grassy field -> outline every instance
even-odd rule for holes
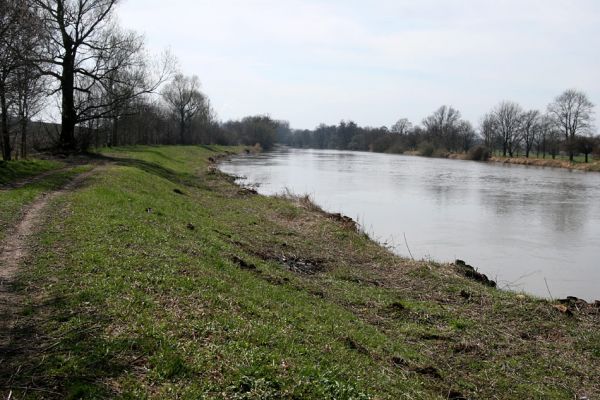
[[[306,198],[275,198],[261,196],[235,185],[231,178],[217,171],[209,160],[238,149],[191,147],[144,147],[113,149],[94,161],[107,164],[87,179],[84,185],[53,200],[40,224],[43,230],[30,241],[31,252],[14,289],[25,300],[18,314],[18,333],[0,361],[0,395],[16,398],[225,399],[567,399],[600,397],[600,313],[594,305],[572,304],[561,312],[551,302],[501,291],[465,278],[457,266],[400,259],[356,230],[352,222],[322,212]]]

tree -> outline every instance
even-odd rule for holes
[[[508,101],[502,101],[492,112],[495,121],[494,125],[496,130],[502,141],[503,152],[503,156],[506,156],[508,152],[510,157],[513,157],[513,152],[517,147],[521,139],[521,133],[520,129],[522,110],[520,106],[516,103]]]
[[[445,147],[448,151],[457,150],[461,147],[458,140],[458,128],[461,117],[460,112],[452,107],[444,105],[442,106],[431,115],[424,119],[423,122],[428,134],[435,145]]]
[[[538,135],[540,130],[540,112],[536,110],[531,110],[522,114],[521,119],[521,134],[525,147],[525,157],[528,158],[531,151]]]
[[[179,130],[179,141],[182,145],[186,143],[185,133],[189,125],[195,116],[204,108],[206,108],[206,101],[205,97],[200,91],[200,82],[197,76],[187,77],[180,73],[174,76],[174,78],[163,90],[162,95],[167,105],[170,109],[178,122]]]
[[[480,134],[483,141],[485,147],[491,151],[495,151],[497,135],[496,121],[493,114],[489,113],[482,118],[480,125]]]
[[[15,97],[14,101],[19,124],[20,136],[20,154],[21,158],[26,158],[28,149],[27,133],[30,120],[42,110],[44,106],[45,96],[45,81],[31,65],[25,64],[16,70],[15,91]]]
[[[406,135],[412,128],[412,123],[406,118],[400,118],[396,123],[392,125],[390,131],[397,134],[402,135]]]
[[[578,136],[577,139],[576,146],[577,150],[585,155],[585,163],[588,163],[589,158],[589,154],[593,153],[598,143],[598,139],[591,134]]]
[[[548,105],[548,112],[553,115],[564,136],[569,153],[570,162],[574,160],[574,154],[577,136],[586,132],[592,128],[593,107],[594,106],[585,93],[573,89],[569,89],[564,92]]]
[[[460,139],[461,146],[464,153],[468,152],[475,142],[476,138],[476,134],[470,122],[466,121],[460,121],[457,127],[458,138]]]
[[[538,124],[538,132],[535,136],[535,140],[537,156],[539,157],[540,150],[542,152],[542,156],[545,160],[548,149],[549,140],[554,136],[551,132],[552,130],[556,131],[556,125],[554,121],[550,115],[546,114],[540,116]]]
[[[170,73],[171,67],[170,57],[166,56],[158,69],[158,75],[149,79],[143,79],[140,71],[144,70],[141,39],[137,35],[121,32],[113,21],[113,11],[119,0],[31,0],[35,11],[43,22],[42,28],[45,46],[36,57],[36,61],[42,74],[52,77],[56,83],[54,91],[61,94],[61,128],[58,146],[69,151],[77,149],[76,128],[79,124],[96,119],[109,117],[114,115],[119,106],[137,97],[154,92]],[[119,92],[114,90],[115,84],[119,86]]]
[[[31,44],[28,38],[33,31],[30,23],[34,20],[28,17],[29,10],[25,2],[17,0],[0,0],[0,122],[0,131],[2,150],[2,158],[5,160],[10,160],[12,155],[12,150],[10,134],[11,107],[16,83],[15,71],[23,64],[22,51]]]

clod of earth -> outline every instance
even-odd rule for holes
[[[573,314],[573,312],[566,306],[562,304],[556,304],[552,306],[552,307],[560,312],[570,316],[574,315]]]
[[[256,195],[259,193],[255,189],[247,187],[242,187],[238,192],[238,194],[243,195]]]
[[[449,392],[448,396],[448,400],[467,400],[469,399],[459,392],[453,390]]]
[[[188,229],[190,230],[194,230],[195,228],[195,227],[192,223],[188,223],[187,226]]]
[[[457,259],[455,262],[455,265],[460,273],[464,276],[468,278],[481,283],[487,286],[492,287],[496,287],[497,285],[495,281],[489,279],[486,275],[479,272],[475,270],[475,268],[467,264],[462,260]]]
[[[351,218],[347,216],[345,216],[339,213],[329,213],[327,214],[329,218],[339,222],[345,227],[349,229],[354,231],[358,231],[358,224]]]
[[[174,191],[173,192],[177,194],[183,195],[185,194],[184,192],[177,188],[176,188],[172,190]]]
[[[292,258],[282,257],[280,261],[283,263],[286,268],[294,272],[299,273],[311,275],[315,274],[323,268],[315,262],[296,258]]]
[[[435,367],[429,366],[427,367],[416,368],[414,371],[420,374],[429,376],[436,379],[442,379],[441,375]]]
[[[257,267],[253,264],[247,262],[241,258],[237,256],[232,256],[232,261],[236,264],[242,269],[257,271]]]

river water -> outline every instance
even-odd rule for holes
[[[590,300],[600,298],[600,173],[573,171],[558,169],[359,152],[281,148],[271,152],[236,157],[220,165],[224,172],[244,177],[242,184],[256,185],[259,192],[267,195],[280,193],[287,189],[297,194],[310,194],[317,204],[329,211],[342,213],[356,219],[373,238],[392,247],[397,254],[408,257],[410,251],[414,257],[445,262],[460,258],[497,281],[500,287],[546,297],[563,297],[571,295]]]

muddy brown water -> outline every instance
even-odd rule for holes
[[[563,297],[571,295],[589,300],[600,299],[600,173],[573,171],[560,169],[370,153],[327,150],[308,150],[282,148],[267,153],[235,157],[219,165],[222,171],[246,178],[239,180],[244,184],[257,185],[258,192],[269,195],[283,192],[286,188],[297,194],[310,194],[319,205],[331,212],[340,212],[358,220],[362,227],[377,240],[390,246],[398,255],[409,256],[409,248],[414,257],[442,261],[464,260],[497,281],[500,287],[544,297]]]

